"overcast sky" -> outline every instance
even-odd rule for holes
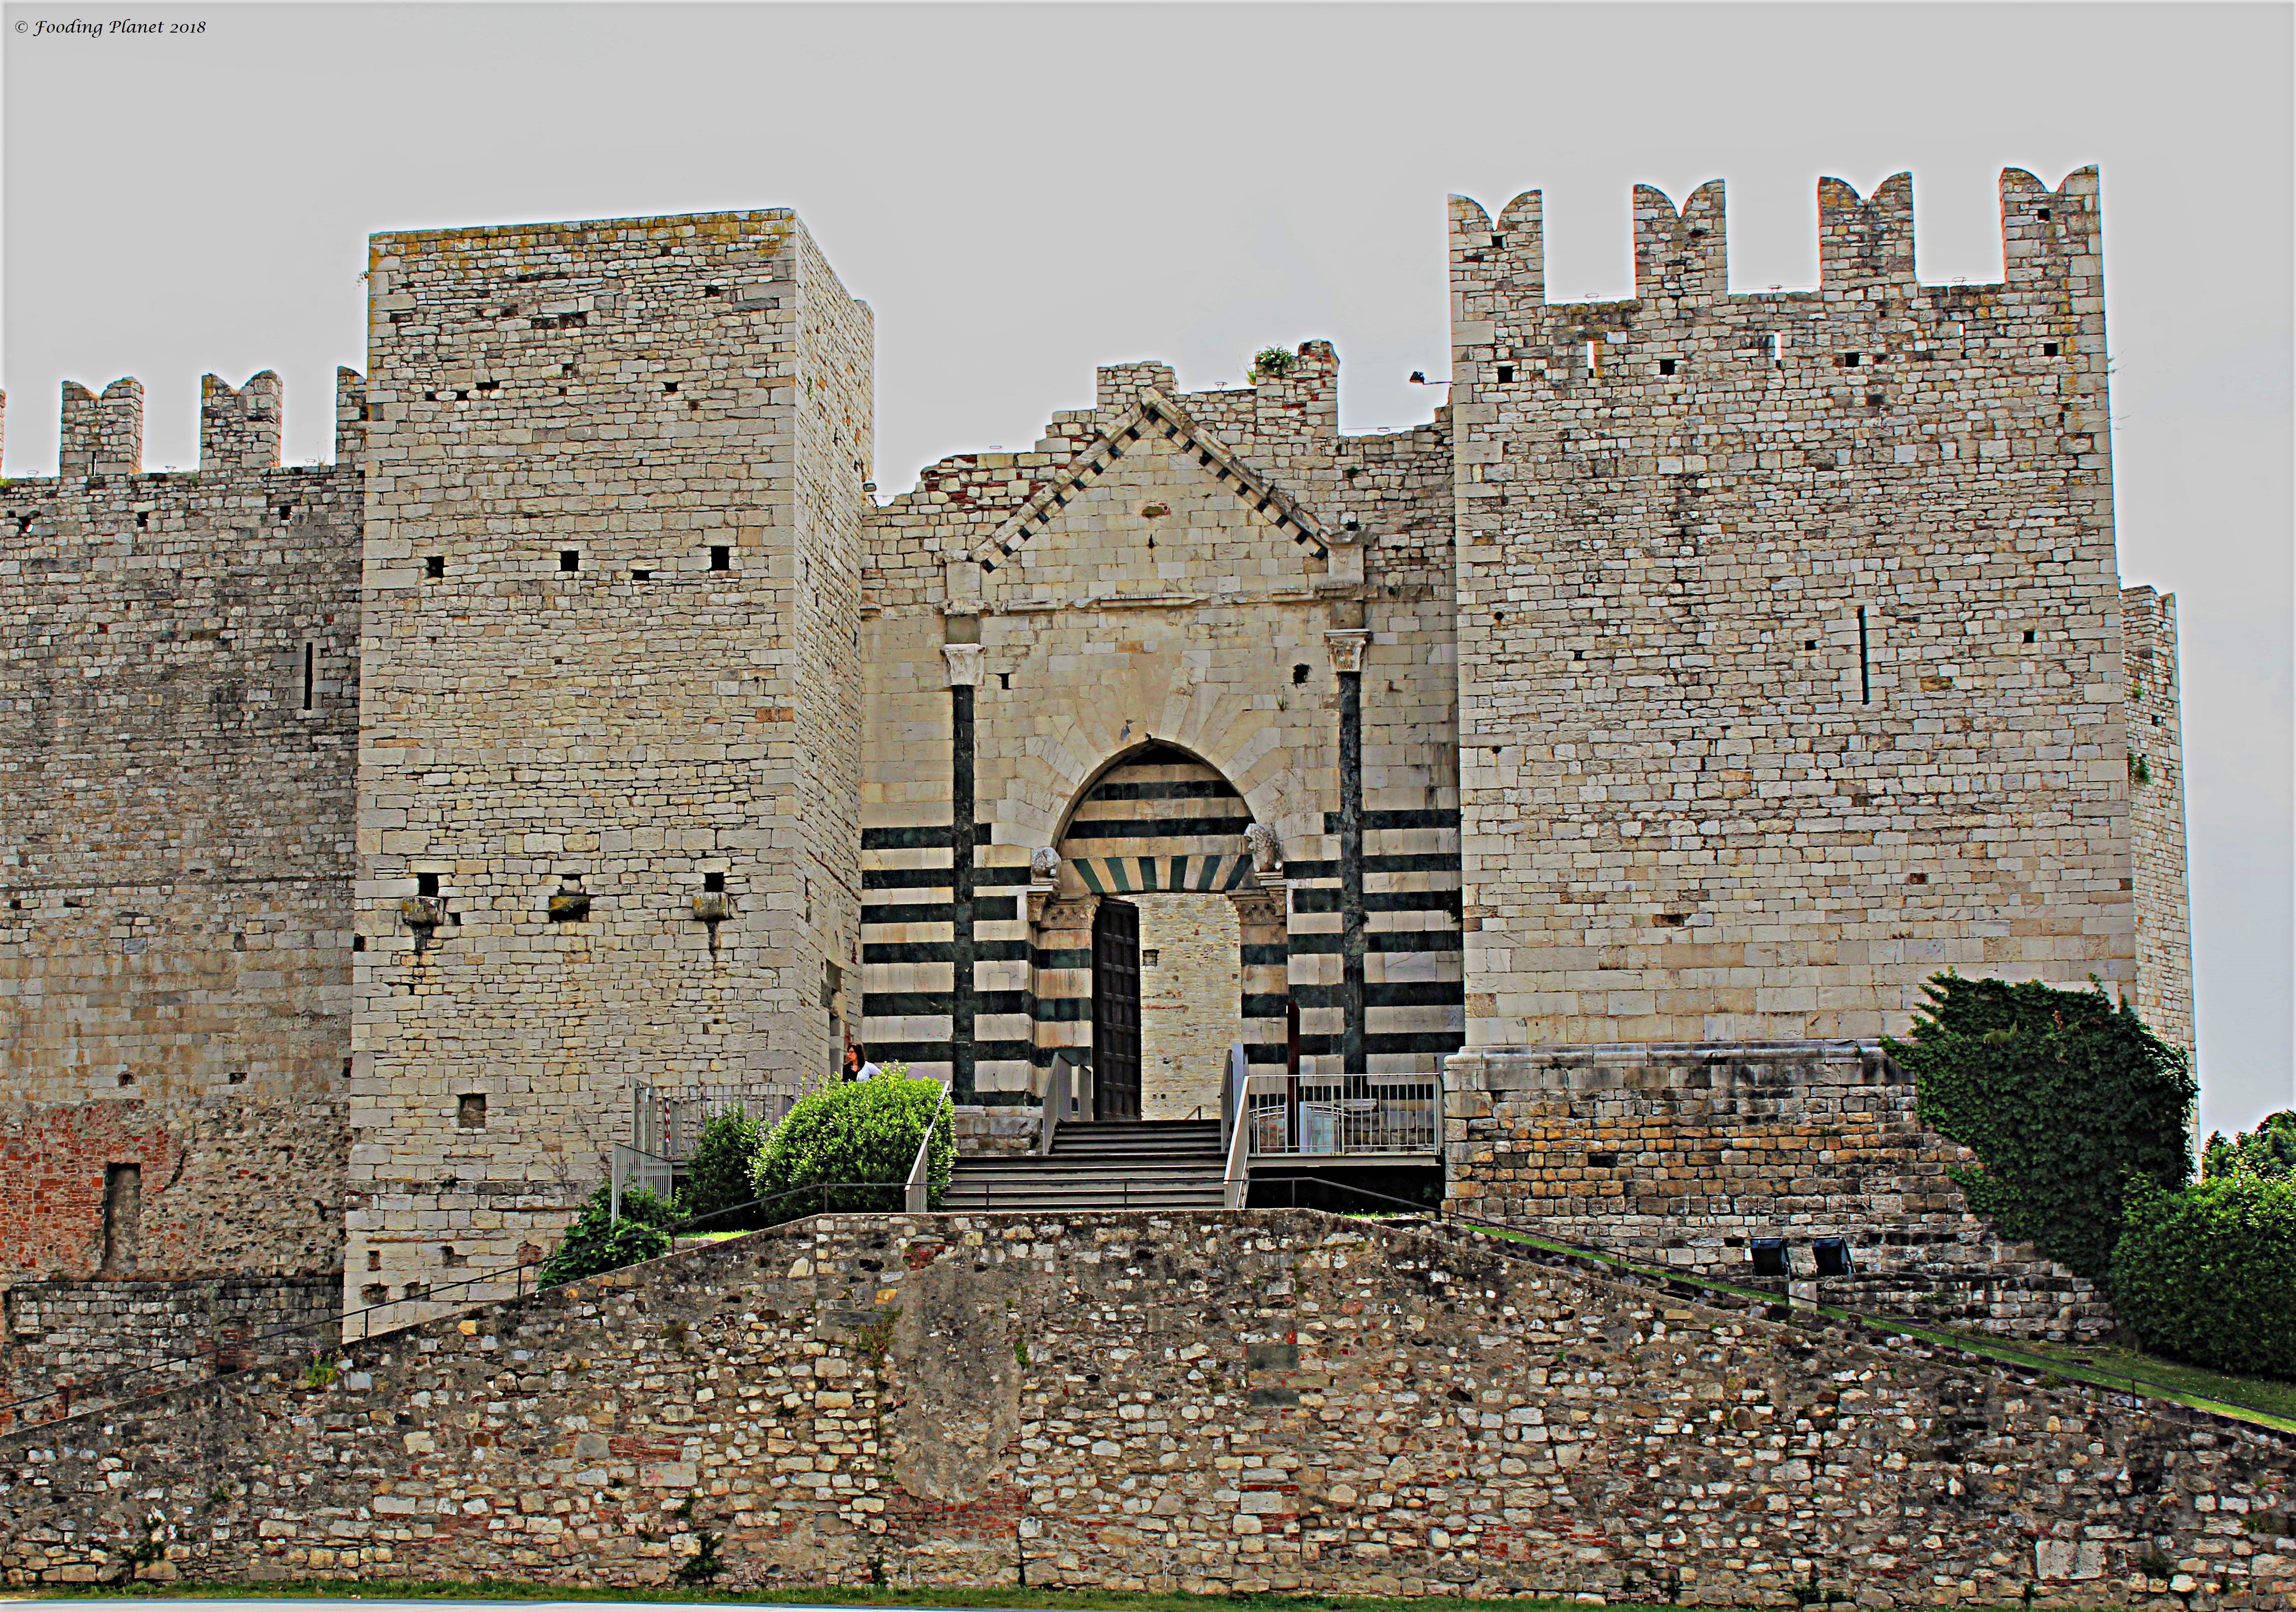
[[[1545,189],[1551,296],[1630,295],[1629,186],[1728,181],[1731,274],[1741,288],[1816,283],[1815,181],[1915,174],[1922,277],[1998,279],[1997,170],[2016,164],[2054,184],[2077,166],[2102,164],[2122,572],[2181,601],[2204,1125],[2247,1125],[2292,1094],[2291,11],[2285,6],[966,7],[104,5],[39,3],[4,7],[4,256],[0,258],[0,379],[11,395],[4,468],[13,476],[55,472],[57,384],[137,374],[147,387],[147,463],[193,463],[199,374],[282,372],[290,459],[327,457],[333,366],[362,367],[364,237],[382,229],[790,205],[877,316],[878,482],[890,495],[944,453],[1031,443],[1050,411],[1089,404],[1095,364],[1160,356],[1191,389],[1235,380],[1257,348],[1329,337],[1342,356],[1341,425],[1353,432],[1424,420],[1431,397],[1406,377],[1447,371],[1443,199],[1459,191],[1495,209],[1523,188]],[[197,36],[42,37],[36,24],[102,16],[205,23]]]

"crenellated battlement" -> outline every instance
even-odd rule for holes
[[[146,471],[143,463],[144,389],[139,379],[125,375],[96,393],[75,380],[62,383],[58,478],[62,482],[171,473]],[[281,457],[283,383],[275,371],[259,372],[236,389],[212,372],[201,378],[199,473],[329,469],[325,466],[282,467]],[[357,371],[338,367],[334,403],[334,468],[352,468],[363,462],[367,418],[365,380]],[[0,390],[0,444],[4,444],[6,393]],[[46,479],[18,477],[15,482]]]
[[[1816,292],[1734,292],[1728,285],[1725,182],[1716,179],[1699,186],[1679,208],[1655,186],[1634,188],[1633,220],[1636,302],[1695,306],[1725,300],[1775,307],[1778,299],[1909,298],[1923,290],[1968,293],[1979,288],[1925,285],[1916,276],[1913,176],[1903,171],[1884,180],[1866,197],[1840,178],[1822,177],[1817,183],[1820,276]],[[2093,166],[2073,171],[2054,191],[2025,169],[2005,168],[1998,178],[2006,279],[1992,284],[2006,290],[2047,284],[2075,295],[2092,295],[2102,276],[2098,170]],[[1509,201],[1496,220],[1471,197],[1450,198],[1453,291],[1471,299],[1502,299],[1514,306],[1546,305],[1542,195],[1530,190]]]
[[[236,390],[213,373],[202,376],[201,388],[200,467],[203,470],[220,469],[261,470],[276,468],[280,462],[281,380],[275,371],[262,371]]]

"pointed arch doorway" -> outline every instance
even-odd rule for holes
[[[1216,1118],[1227,1048],[1242,1041],[1254,1064],[1283,1060],[1288,1000],[1285,902],[1280,882],[1256,874],[1245,831],[1254,820],[1240,792],[1210,763],[1168,743],[1153,742],[1116,758],[1081,790],[1058,839],[1058,884],[1030,901],[1038,1065],[1045,1068],[1062,1047],[1090,1053],[1095,1073],[1094,1117],[1103,1120]]]

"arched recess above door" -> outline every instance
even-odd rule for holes
[[[1233,891],[1249,887],[1253,867],[1244,832],[1255,819],[1241,794],[1214,765],[1171,744],[1155,741],[1108,766],[1079,792],[1056,843],[1064,867],[1087,893],[1114,895],[1156,890]]]

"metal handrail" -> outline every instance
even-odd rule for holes
[[[1054,1052],[1048,1074],[1047,1087],[1043,1104],[1039,1137],[1033,1154],[1040,1158],[1051,1154],[1058,1127],[1069,1116],[1077,1097],[1082,1093],[1082,1084],[1073,1077],[1083,1073],[1086,1066],[1078,1049],[1061,1048]]]
[[[936,1112],[929,1120],[905,1183],[905,1208],[909,1214],[927,1212],[930,1190],[929,1169],[931,1142],[939,1115]]]
[[[1243,1208],[1250,1185],[1250,1125],[1244,1109],[1250,1077],[1248,1060],[1244,1047],[1239,1042],[1230,1047],[1223,1109],[1228,1129],[1223,1183],[1223,1206],[1230,1210]]]

